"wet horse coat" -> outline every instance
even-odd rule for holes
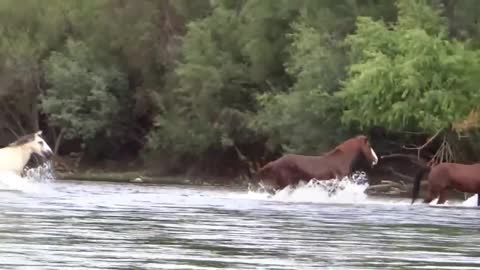
[[[420,182],[425,175],[427,175],[428,187],[427,193],[424,199],[424,203],[429,203],[434,199],[439,196],[437,204],[443,204],[447,199],[449,189],[454,189],[461,192],[472,193],[477,193],[478,197],[477,203],[480,207],[480,163],[470,165],[455,163],[440,163],[432,168],[428,167],[422,168],[417,174],[414,180],[414,184],[412,192],[412,205],[417,198],[420,188]]]
[[[52,151],[48,145],[40,136],[42,132],[40,131],[35,133],[26,135],[20,138],[14,142],[5,147],[0,148],[0,172],[12,172],[20,175],[28,161],[33,153],[35,153],[43,157],[49,158],[53,155]]]
[[[285,155],[278,159],[268,163],[257,171],[257,175],[265,187],[270,190],[276,190],[285,188],[286,186],[298,184],[302,180],[307,181],[314,178],[318,180],[327,180],[335,178],[342,178],[349,175],[360,167],[365,165],[365,160],[370,167],[374,165],[378,162],[378,158],[373,149],[370,145],[367,137],[363,135],[359,135],[344,142],[331,151],[321,156],[309,156],[290,154]]]

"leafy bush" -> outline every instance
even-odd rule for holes
[[[345,86],[338,96],[343,99],[347,108],[342,118],[346,123],[356,122],[364,126],[381,125],[394,130],[427,131],[431,133],[449,127],[451,123],[458,121],[466,117],[471,110],[477,107],[480,101],[478,74],[480,66],[478,51],[469,49],[462,43],[448,39],[447,27],[442,21],[437,10],[418,1],[399,1],[400,16],[398,22],[390,28],[382,22],[363,17],[358,18],[356,32],[347,38],[347,42],[351,49],[352,64],[349,68],[349,76],[345,82]]]
[[[127,90],[127,82],[124,74],[112,67],[105,67],[94,58],[90,49],[84,43],[69,40],[64,52],[54,52],[45,62],[46,78],[51,87],[47,89],[41,104],[44,111],[49,114],[50,119],[57,125],[65,129],[65,136],[72,138],[92,139],[100,132],[113,132],[109,129],[121,110],[120,98]]]

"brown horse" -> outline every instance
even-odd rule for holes
[[[419,171],[415,177],[412,193],[412,205],[417,198],[420,188],[420,182],[425,175],[427,175],[428,184],[428,188],[424,203],[429,203],[434,199],[439,196],[437,204],[442,204],[447,200],[448,190],[450,189],[454,189],[461,192],[472,193],[477,193],[478,196],[477,205],[480,206],[480,163],[468,165],[456,163],[441,163],[431,168],[426,166]]]
[[[318,180],[327,180],[336,178],[340,179],[351,174],[362,166],[372,167],[378,162],[378,158],[371,146],[367,137],[363,135],[359,135],[346,141],[327,153],[321,156],[308,156],[291,154],[287,154],[276,160],[268,163],[257,171],[257,176],[268,191],[272,193],[276,190],[285,188],[290,185],[294,186],[302,180],[307,181],[314,178]]]

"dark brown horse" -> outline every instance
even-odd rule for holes
[[[318,180],[327,180],[336,178],[340,179],[351,174],[361,166],[365,167],[366,165],[370,167],[374,165],[378,162],[378,158],[371,146],[367,137],[363,135],[359,135],[346,141],[327,153],[321,156],[308,156],[291,154],[287,154],[276,160],[268,163],[257,171],[257,176],[263,185],[271,192],[285,187],[290,185],[294,186],[302,180],[308,181],[314,178]]]
[[[472,193],[477,193],[478,197],[477,203],[480,207],[480,163],[470,165],[455,163],[440,163],[432,168],[428,167],[425,167],[420,170],[415,177],[412,193],[412,205],[417,198],[420,188],[420,182],[425,175],[427,175],[428,185],[428,189],[423,203],[429,203],[434,199],[439,196],[437,204],[442,204],[447,200],[448,190],[450,189],[454,189],[461,192]]]

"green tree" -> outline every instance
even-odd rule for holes
[[[470,111],[478,106],[479,101],[477,73],[480,67],[478,53],[465,47],[462,43],[448,39],[446,23],[439,15],[439,11],[421,1],[398,1],[399,15],[398,22],[390,28],[380,21],[375,21],[367,17],[358,17],[356,33],[348,37],[347,42],[350,46],[353,64],[349,68],[349,74],[344,88],[339,94],[345,102],[346,109],[342,118],[349,123],[356,122],[364,126],[381,125],[393,130],[408,130],[433,132],[449,127],[451,123],[461,120],[467,116]]]
[[[0,108],[1,122],[0,127],[7,130],[16,135],[20,135],[39,129],[38,95],[43,91],[41,61],[47,56],[49,51],[61,45],[63,40],[64,20],[62,13],[63,2],[54,0],[47,5],[40,1],[28,0],[20,2],[8,0],[0,2],[0,89]]]
[[[240,144],[248,143],[258,139],[253,131],[249,127],[249,121],[256,108],[255,94],[270,89],[284,88],[285,83],[288,79],[282,66],[283,60],[287,57],[285,50],[288,44],[286,36],[290,22],[295,15],[295,9],[289,1],[282,1],[283,5],[276,5],[276,1],[262,1],[251,0],[247,1],[212,1],[212,10],[210,16],[190,22],[187,28],[187,33],[183,40],[181,62],[176,66],[172,94],[159,97],[159,112],[156,117],[156,129],[149,135],[150,146],[154,149],[168,150],[178,154],[199,155],[210,149],[222,150]]]
[[[338,85],[338,81],[343,77],[343,69],[346,65],[344,55],[338,45],[325,34],[317,29],[303,23],[294,25],[294,31],[290,36],[292,41],[290,49],[291,55],[287,65],[287,70],[297,81],[288,93],[267,93],[259,96],[259,102],[261,109],[252,121],[252,127],[269,136],[271,144],[281,144],[289,152],[318,152],[326,149],[338,140],[342,128],[339,124],[341,109],[341,100],[332,96]]]
[[[128,92],[127,83],[124,74],[112,67],[106,67],[96,61],[91,52],[90,48],[83,43],[69,40],[63,53],[53,53],[45,62],[46,78],[51,87],[47,89],[41,104],[43,109],[54,123],[62,128],[67,138],[81,138],[85,140],[90,140],[96,137],[100,132],[110,134],[112,125],[116,120],[121,110],[121,98]],[[58,142],[54,148],[58,149]]]
[[[0,3],[0,130],[17,136],[42,127],[49,138],[57,138],[57,151],[63,136],[78,139],[89,149],[119,157],[120,150],[145,147],[169,157],[217,157],[236,150],[247,155],[267,141],[267,145],[291,152],[320,153],[362,129],[380,125],[390,130],[406,130],[433,133],[463,119],[478,107],[477,83],[479,32],[477,25],[479,14],[477,0],[405,0],[401,1],[305,0],[157,0],[123,1],[114,0],[74,1],[6,0]]]
[[[297,4],[299,16],[291,24],[292,31],[288,33],[288,58],[284,60],[287,73],[294,82],[290,89],[285,94],[272,91],[259,97],[260,111],[252,118],[252,127],[269,136],[271,144],[281,144],[288,152],[317,153],[322,152],[349,136],[353,131],[344,127],[341,123],[343,100],[333,95],[339,89],[341,81],[345,79],[346,74],[345,70],[349,63],[343,43],[345,36],[353,31],[355,26],[355,19],[358,14],[368,14],[375,17],[383,17],[390,20],[396,14],[395,9],[388,0],[375,4],[369,2],[361,3],[354,1],[310,1],[301,1],[302,5]]]

